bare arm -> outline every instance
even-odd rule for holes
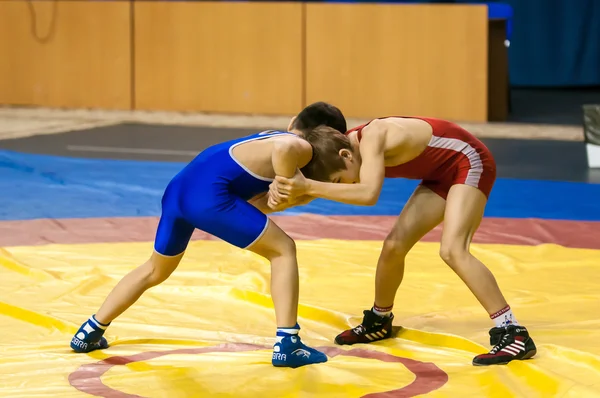
[[[295,137],[286,137],[275,140],[272,156],[272,163],[274,171],[277,176],[287,177],[288,178],[293,177],[296,171],[308,164],[312,157],[312,147],[308,141]]]
[[[269,197],[269,193],[265,192],[256,196],[248,201],[252,205],[265,214],[271,214],[269,213],[279,212],[293,207],[300,206],[307,204],[316,198],[306,195],[304,195],[296,199],[294,203],[284,202],[279,205],[274,209],[269,207],[268,203]]]
[[[342,184],[326,183],[310,180],[308,180],[308,187],[306,193],[311,196],[332,200],[349,204],[370,206],[376,204],[380,194],[384,180],[385,174],[385,166],[384,162],[385,148],[385,139],[388,129],[394,128],[393,124],[389,126],[385,122],[375,121],[371,124],[363,129],[363,137],[360,144],[360,153],[362,160],[360,172],[360,183],[354,184]]]
[[[286,137],[275,142],[273,150],[272,159],[273,168],[276,176],[283,177],[291,177],[309,162],[312,157],[312,147],[308,141],[294,137]],[[277,192],[272,189],[265,195],[264,201],[259,202],[261,207],[269,208],[268,212],[275,212],[282,211],[288,208],[305,204],[315,199],[306,195],[291,201],[283,201],[278,199]],[[272,183],[271,188],[274,188]]]

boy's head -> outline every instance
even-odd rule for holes
[[[288,127],[288,131],[297,130],[306,130],[315,128],[322,125],[330,127],[342,133],[347,132],[347,127],[345,118],[341,111],[336,107],[325,102],[316,102],[306,107],[296,116],[290,121],[290,125]]]
[[[302,130],[303,136],[311,145],[313,149],[313,155],[311,161],[300,170],[307,178],[324,182],[331,182],[354,183],[358,181],[360,162],[350,141],[345,135],[330,127],[322,125],[311,129]]]

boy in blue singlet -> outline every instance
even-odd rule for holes
[[[294,202],[272,209],[267,205],[269,186],[276,176],[293,177],[298,169],[315,180],[331,181],[331,175],[345,169],[346,165],[340,155],[341,151],[351,149],[349,140],[342,134],[324,124],[333,125],[345,132],[345,121],[338,109],[323,103],[316,103],[304,109],[292,122],[288,132],[268,131],[215,145],[203,151],[170,181],[162,199],[162,212],[155,239],[154,250],[149,260],[125,276],[114,288],[98,311],[83,324],[72,339],[70,348],[81,353],[109,347],[103,335],[110,323],[137,301],[146,290],[165,281],[177,267],[183,256],[194,229],[200,229],[238,247],[250,250],[271,261],[271,290],[277,321],[277,341],[274,347],[272,362],[274,366],[295,368],[300,366],[328,361],[326,355],[303,344],[298,334],[300,328],[297,322],[298,294],[299,286],[295,242],[265,215],[271,212],[306,203],[313,198],[303,197]],[[301,137],[306,133],[310,133],[311,142]]]

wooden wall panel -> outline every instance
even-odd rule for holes
[[[137,109],[153,109],[236,113],[291,114],[298,112],[302,105],[302,4],[296,3],[204,2],[149,2],[135,1],[135,101]]]
[[[307,101],[327,100],[339,106],[348,117],[375,117],[387,115],[422,115],[462,121],[485,121],[487,116],[487,10],[485,6],[459,5],[316,4],[307,4]]]
[[[52,107],[89,107],[121,109],[129,109],[131,101],[130,5],[126,2],[70,1],[0,1],[0,104],[45,106]]]
[[[373,117],[388,114],[428,115],[463,121],[483,121],[487,120],[487,10],[482,6],[438,5],[256,3],[252,2],[135,2],[135,25],[131,20],[130,3],[68,0],[30,2],[6,0],[0,2],[0,92],[0,104],[35,105],[59,107],[90,107],[126,109],[133,103],[137,109],[273,114],[294,114],[307,103],[319,100],[331,101],[342,108],[349,117]],[[136,35],[131,48],[131,31]]]

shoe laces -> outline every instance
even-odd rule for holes
[[[507,333],[503,335],[503,336],[499,343],[491,349],[490,354],[494,354],[496,353],[507,345],[507,341],[509,336],[511,336]]]
[[[362,334],[362,333],[366,332],[366,328],[361,324],[359,325],[353,329],[353,332],[358,335]]]

